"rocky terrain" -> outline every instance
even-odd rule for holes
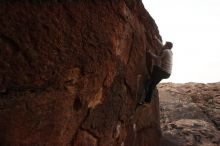
[[[176,145],[183,146],[220,146],[220,83],[212,83],[208,84],[196,83],[176,84],[172,83],[161,83],[158,87],[160,95],[160,102],[161,126],[163,133],[165,139]]]
[[[159,146],[161,137],[161,132],[159,119],[159,105],[158,94],[155,94],[152,103],[148,106],[139,108],[135,111],[139,96],[143,90],[144,83],[149,77],[152,66],[152,59],[145,53],[150,50],[157,54],[161,45],[154,39],[155,35],[162,41],[156,24],[144,7],[141,0],[0,0],[0,146]]]

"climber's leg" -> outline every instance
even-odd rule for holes
[[[147,93],[145,98],[145,102],[150,102],[153,95],[154,90],[156,87],[156,86],[162,79],[169,78],[170,74],[169,74],[164,71],[159,67],[158,66],[154,66],[151,80],[150,81]]]
[[[153,94],[153,92],[156,86],[162,79],[160,73],[160,68],[159,70],[157,66],[155,66],[153,72],[151,80],[150,80],[148,88],[145,99],[143,100],[146,102],[150,102]]]
[[[151,101],[153,94],[154,90],[159,82],[163,79],[169,78],[170,74],[169,74],[164,71],[159,67],[158,66],[154,66],[153,69],[152,76],[148,83],[147,82],[146,89],[146,97],[144,98],[144,102],[141,101],[141,102],[138,103],[140,104],[144,104],[142,103],[147,102],[149,103]]]
[[[145,96],[144,101],[140,101],[139,104],[140,105],[145,103],[143,102],[150,102],[152,93],[156,85],[156,84],[162,79],[158,78],[160,74],[159,73],[160,70],[158,66],[154,66],[153,68],[152,75],[150,79],[145,85],[145,89],[147,96]]]

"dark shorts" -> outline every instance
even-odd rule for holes
[[[147,93],[145,99],[146,100],[150,100],[152,98],[154,89],[155,89],[157,84],[163,79],[166,79],[170,77],[170,74],[164,71],[158,66],[154,65],[156,66],[153,66],[153,69],[151,77],[149,81],[146,86],[147,90],[146,88]]]
[[[155,78],[166,79],[170,77],[170,74],[162,70],[160,67],[155,65],[153,68],[152,76],[153,76],[157,77]]]

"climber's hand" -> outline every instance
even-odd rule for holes
[[[158,58],[158,56],[150,51],[148,51],[148,54],[152,57],[156,59]]]

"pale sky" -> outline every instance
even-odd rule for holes
[[[161,35],[164,41],[170,41],[174,43],[173,52],[173,71],[171,77],[167,80],[163,80],[166,82],[175,82],[179,83],[190,82],[201,82],[205,83],[214,82],[220,82],[220,0],[142,0],[145,6],[145,7],[154,19],[159,29]]]

